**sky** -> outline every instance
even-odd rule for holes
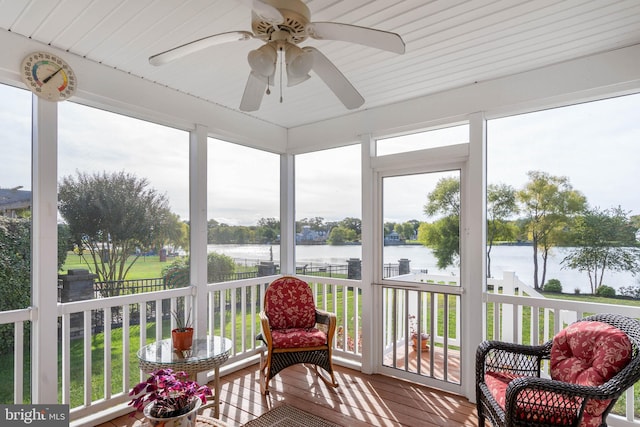
[[[567,176],[574,188],[584,193],[591,207],[610,208],[619,205],[632,215],[640,214],[640,198],[635,187],[640,180],[640,94],[488,121],[488,183],[507,183],[518,190],[526,183],[528,170],[541,170],[560,176]],[[171,209],[183,219],[188,219],[188,151],[189,137],[187,132],[129,118],[68,102],[59,104],[59,176],[75,175],[77,171],[91,172],[124,170],[148,179],[152,187],[169,198]],[[208,147],[209,169],[208,217],[232,225],[253,225],[261,218],[279,217],[279,156],[221,141],[211,139]],[[361,216],[360,171],[360,148],[356,145],[296,156],[296,219],[322,217],[329,221]],[[0,85],[0,188],[30,187],[30,129],[31,95],[25,90]],[[385,221],[402,222],[412,219],[427,220],[422,210],[437,179],[445,175],[436,174],[395,178],[385,182]],[[430,132],[428,145],[457,143],[466,136],[466,127]],[[380,144],[380,152],[393,151],[405,144],[411,146],[426,139],[424,135],[392,139]]]

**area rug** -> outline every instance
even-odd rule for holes
[[[270,410],[256,419],[247,423],[242,427],[340,427],[339,425],[332,423],[312,414],[289,405],[284,404]]]

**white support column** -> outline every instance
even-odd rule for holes
[[[57,403],[58,366],[56,357],[52,357],[52,350],[57,348],[57,213],[57,103],[42,100],[33,94],[32,101],[32,231],[31,237],[32,253],[32,301],[33,313],[32,324],[31,389],[32,403],[38,404]]]
[[[373,293],[377,290],[373,287],[374,275],[374,248],[375,242],[374,223],[375,219],[374,210],[382,208],[375,201],[374,193],[375,189],[375,175],[371,166],[371,158],[374,154],[375,145],[368,133],[361,139],[361,180],[362,202],[361,214],[362,218],[361,225],[361,241],[362,257],[361,272],[362,294],[362,310],[360,314],[361,318],[363,344],[362,353],[362,373],[373,373],[378,364],[381,352],[381,316],[382,308],[379,300]]]
[[[280,234],[280,266],[282,274],[295,274],[296,271],[295,266],[295,160],[293,154],[282,154],[280,158]]]
[[[486,257],[481,255],[486,253],[486,121],[483,113],[476,113],[470,116],[469,137],[470,145],[468,165],[463,172],[461,193],[462,197],[462,228],[461,233],[462,269],[461,273],[464,293],[462,297],[463,334],[462,359],[467,362],[462,365],[462,387],[466,397],[471,401],[475,403],[475,352],[484,335],[485,306],[482,299],[486,286]]]
[[[190,132],[190,142],[189,146],[190,154],[189,183],[190,199],[190,260],[191,264],[190,275],[190,284],[196,285],[196,295],[193,307],[194,311],[195,333],[197,337],[204,337],[207,332],[207,213],[207,127],[202,125],[196,125],[195,129]]]

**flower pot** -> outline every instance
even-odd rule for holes
[[[421,339],[420,341],[421,345],[421,349],[423,352],[429,350],[429,340],[430,336],[426,333],[422,333]],[[418,345],[418,338],[417,334],[411,337],[413,349],[415,351],[417,351]]]
[[[183,331],[176,329],[172,329],[172,341],[174,349],[181,351],[187,350],[191,348],[193,339],[193,328],[185,328],[185,330]]]
[[[191,409],[187,413],[172,417],[155,417],[151,415],[151,411],[154,404],[153,402],[145,407],[143,412],[151,427],[196,427],[196,422],[197,412],[201,405],[201,399],[196,398]]]

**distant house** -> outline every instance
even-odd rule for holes
[[[327,238],[327,233],[324,231],[318,231],[312,230],[310,226],[303,226],[302,233],[296,233],[296,244],[302,244],[300,245],[309,244],[322,244],[326,242]]]
[[[384,237],[384,245],[399,245],[404,244],[404,241],[400,239],[400,237],[398,233],[394,231],[392,231]]]
[[[0,188],[0,215],[14,218],[19,216],[23,212],[31,209],[31,191],[19,190],[20,186],[16,188],[8,189]]]

